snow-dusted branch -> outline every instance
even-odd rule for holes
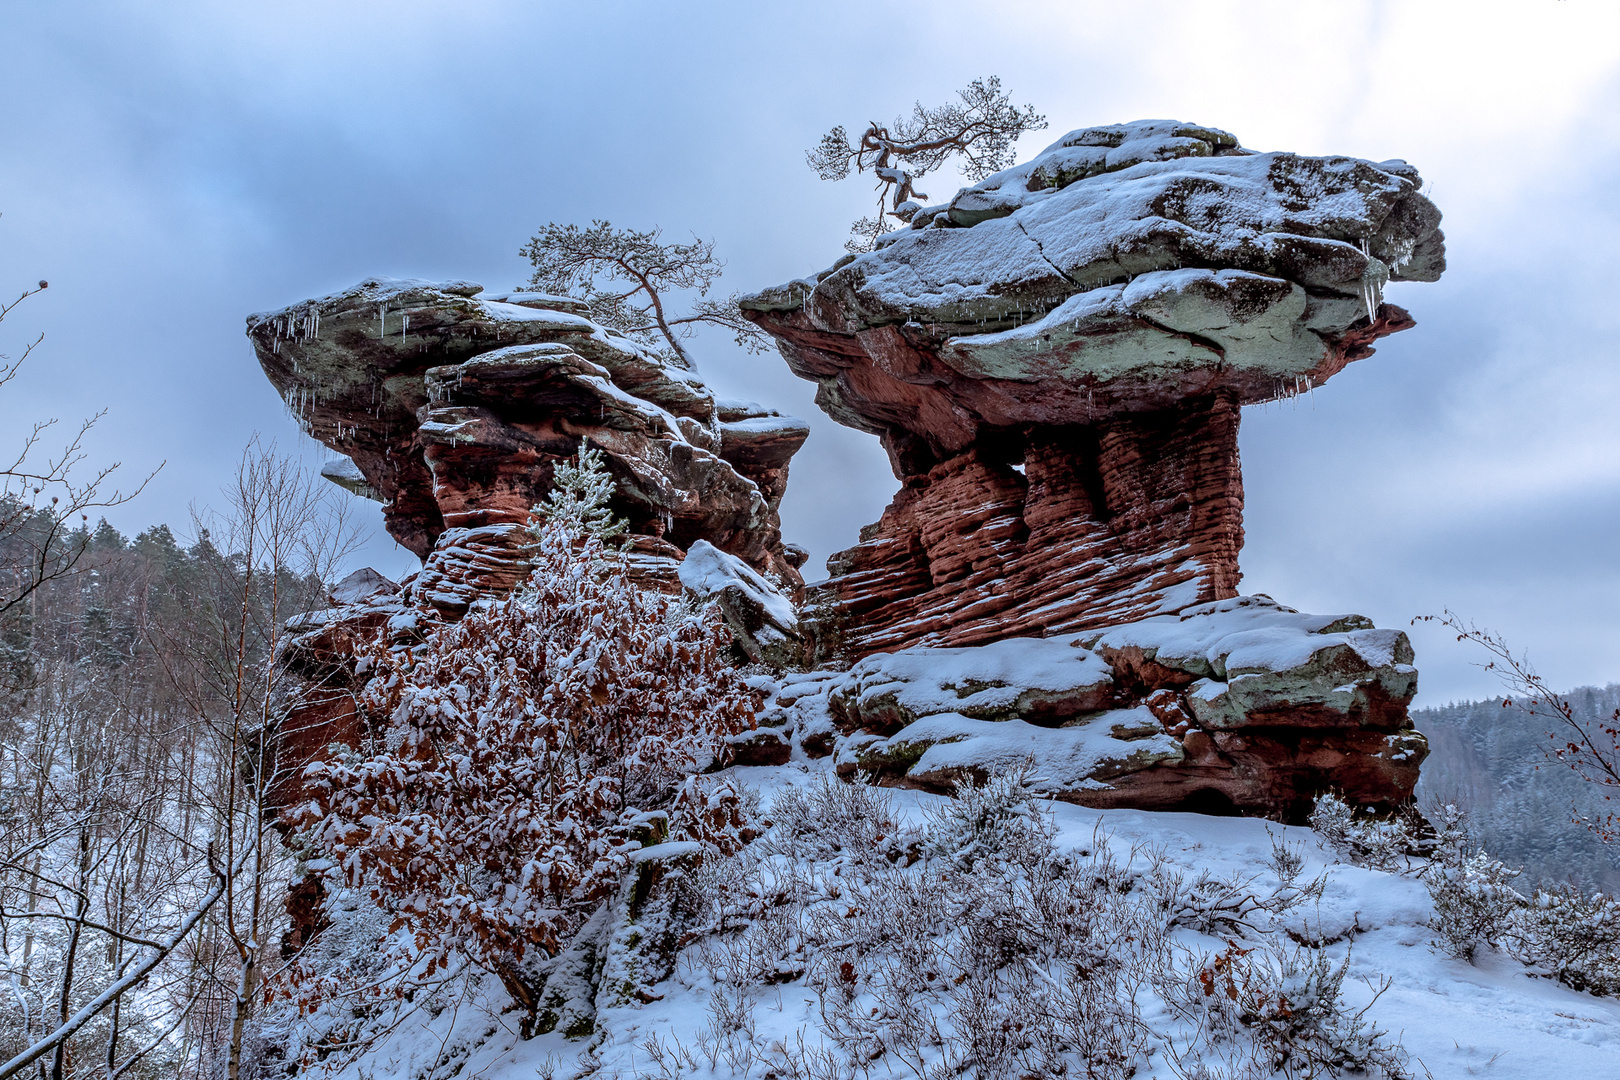
[[[194,928],[217,904],[226,893],[229,883],[243,868],[249,853],[244,852],[230,871],[214,870],[214,884],[197,905],[187,912],[173,932],[119,978],[50,1033],[0,1066],[0,1080],[20,1075],[33,1063],[53,1051],[93,1019],[138,985],[171,953],[182,944]]]
[[[1616,710],[1606,721],[1588,721],[1581,718],[1570,700],[1552,689],[1534,669],[1525,653],[1516,655],[1503,637],[1467,621],[1448,609],[1438,616],[1421,616],[1413,621],[1437,622],[1456,633],[1458,641],[1468,641],[1485,649],[1494,658],[1482,666],[1497,675],[1509,695],[1501,702],[1504,708],[1517,705],[1530,715],[1548,722],[1552,728],[1547,733],[1552,744],[1547,751],[1551,758],[1573,770],[1576,775],[1602,789],[1605,802],[1615,802],[1620,795],[1620,710]],[[1613,843],[1620,838],[1620,809],[1596,819],[1580,819],[1604,843]]]
[[[40,462],[37,455],[44,433],[56,424],[55,419],[33,422],[9,462],[0,467],[0,617],[19,605],[44,585],[75,572],[89,547],[89,533],[83,528],[71,533],[75,523],[86,525],[89,511],[123,505],[141,493],[157,469],[130,491],[109,487],[110,476],[121,466],[117,463],[102,468],[86,480],[74,472],[88,457],[83,449],[85,438],[105,411],[86,419],[59,452]],[[0,388],[10,383],[44,337],[42,333],[28,343],[15,361],[0,355]],[[36,288],[24,290],[16,300],[0,305],[0,321],[26,300],[49,287],[42,279]]]

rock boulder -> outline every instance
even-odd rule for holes
[[[411,598],[454,618],[479,596],[506,592],[529,571],[522,554],[530,508],[548,492],[555,463],[573,456],[587,440],[602,451],[619,488],[612,507],[630,522],[632,567],[644,583],[677,591],[677,568],[687,548],[700,538],[797,588],[802,580],[780,537],[778,513],[790,459],[809,432],[803,422],[748,403],[718,403],[702,379],[675,360],[589,321],[580,302],[531,292],[483,296],[480,285],[372,278],[346,291],[248,318],[248,331],[262,367],[308,434],[346,456],[322,472],[351,490],[380,498],[389,532],[426,562],[410,590]]]

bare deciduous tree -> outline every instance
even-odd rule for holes
[[[718,301],[707,296],[724,266],[714,254],[714,242],[695,238],[688,244],[662,242],[660,228],[643,231],[617,229],[605,220],[595,220],[589,228],[549,223],[519,251],[535,266],[528,287],[546,292],[584,297],[594,321],[662,353],[688,370],[696,370],[683,342],[699,325],[710,324],[732,331],[736,342],[751,352],[761,352],[772,342],[768,335],[742,317],[734,295]],[[698,298],[682,311],[671,310],[672,292],[695,289]]]
[[[890,216],[908,222],[928,196],[915,188],[919,180],[954,157],[960,158],[964,175],[974,182],[1013,164],[1013,145],[1024,132],[1045,129],[1047,120],[1030,106],[1015,107],[1002,89],[998,76],[975,80],[957,94],[960,100],[929,108],[916,102],[911,113],[885,125],[873,120],[853,144],[844,126],[833,127],[807,155],[808,164],[825,180],[842,180],[853,172],[872,172],[878,179],[877,215],[855,221],[847,248],[854,253],[872,250],[877,237],[887,230],[883,219]]]
[[[1493,658],[1483,666],[1497,675],[1508,694],[1502,702],[1503,708],[1516,706],[1549,725],[1548,757],[1572,769],[1576,775],[1602,789],[1604,801],[1614,803],[1620,795],[1620,710],[1616,710],[1606,721],[1590,721],[1582,717],[1568,698],[1552,690],[1523,654],[1515,655],[1505,639],[1446,610],[1441,616],[1420,616],[1416,621],[1437,622],[1456,633],[1458,641],[1467,641],[1484,648]],[[1576,817],[1606,844],[1620,839],[1620,808],[1598,817]]]
[[[239,964],[227,1053],[226,1078],[236,1080],[240,1073],[244,1030],[259,988],[261,956],[267,946],[268,910],[266,894],[273,862],[281,850],[266,843],[264,796],[272,781],[275,661],[287,617],[316,605],[323,598],[309,593],[332,579],[338,563],[358,544],[359,533],[348,519],[348,502],[333,495],[331,486],[255,438],[244,453],[222,514],[196,514],[199,534],[220,538],[231,557],[215,563],[233,603],[218,610],[210,628],[217,640],[208,679],[230,707],[217,733],[226,761],[239,764],[225,794],[223,840],[227,863],[242,865],[242,873],[227,880],[223,928]]]
[[[130,546],[107,524],[69,536],[86,553],[79,579],[46,581],[34,593],[40,616],[25,657],[32,678],[0,703],[0,980],[0,1079],[33,1073],[59,1080],[96,1071],[111,1080],[235,1076],[271,922],[279,849],[264,832],[263,792],[273,779],[265,730],[277,719],[273,661],[289,615],[325,604],[325,586],[354,535],[343,523],[345,508],[322,481],[255,441],[244,455],[222,512],[197,514],[199,542],[182,550],[167,529],[150,530]]]
[[[41,445],[56,419],[33,422],[12,456],[0,461],[0,618],[23,606],[44,583],[72,574],[89,548],[89,532],[72,535],[77,526],[87,521],[89,510],[120,505],[137,496],[152,476],[145,477],[131,492],[110,487],[111,475],[121,466],[117,463],[99,468],[86,477],[81,467],[85,461],[84,440],[104,412],[86,419],[58,451],[48,454]],[[12,381],[44,337],[43,332],[28,341],[15,361],[0,353],[0,389]],[[42,280],[9,303],[0,303],[0,323],[20,304],[45,290],[49,283]]]

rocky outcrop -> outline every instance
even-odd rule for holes
[[[740,578],[768,575],[790,594],[799,588],[802,553],[781,543],[778,514],[791,458],[809,433],[805,423],[751,403],[717,400],[699,378],[677,362],[589,321],[578,301],[530,293],[484,296],[478,285],[371,279],[340,293],[248,319],[248,332],[262,367],[306,432],[344,456],[326,464],[323,475],[358,495],[379,499],[389,532],[425,560],[422,570],[398,585],[367,569],[334,588],[333,608],[294,619],[278,659],[282,704],[274,737],[270,805],[289,806],[305,798],[302,770],[335,743],[356,746],[362,734],[354,700],[366,677],[355,662],[363,646],[381,637],[392,646],[411,647],[439,620],[459,618],[478,597],[505,594],[528,574],[529,510],[549,492],[555,466],[588,444],[600,450],[618,488],[610,508],[629,522],[627,561],[632,576],[648,587],[679,592],[681,560],[694,544],[726,561]],[[768,641],[775,657],[798,639],[784,636]],[[748,614],[732,602],[727,616]]]
[[[1237,438],[1240,406],[1304,392],[1371,352],[1373,341],[1414,324],[1406,312],[1380,299],[1388,280],[1433,281],[1445,267],[1438,211],[1421,193],[1418,173],[1405,163],[1250,152],[1226,132],[1164,120],[1073,131],[1031,161],[988,178],[938,206],[923,208],[869,253],[843,258],[827,272],[746,297],[744,312],[775,336],[792,371],[818,384],[817,402],[838,422],[880,435],[902,488],[879,522],[828,563],[832,578],[816,595],[819,648],[859,656],[921,643],[952,645],[1105,626],[1237,595],[1243,504]]]
[[[778,513],[790,459],[809,433],[805,423],[748,403],[717,401],[701,379],[672,359],[591,322],[578,301],[532,293],[485,296],[476,284],[373,279],[337,294],[249,318],[248,331],[262,367],[306,432],[346,457],[322,472],[351,491],[380,498],[389,533],[426,561],[407,598],[455,618],[478,596],[506,592],[529,571],[523,556],[529,512],[550,488],[553,467],[588,443],[602,450],[619,489],[611,508],[629,521],[632,571],[647,585],[678,591],[677,568],[687,548],[699,538],[797,589],[799,560],[781,542]]]
[[[974,647],[915,647],[865,658],[845,672],[823,671],[785,678],[773,688],[761,725],[810,758],[833,753],[839,773],[868,775],[880,782],[948,793],[955,785],[1033,761],[1038,790],[1086,806],[1256,814],[1300,823],[1322,791],[1336,790],[1355,805],[1390,811],[1410,799],[1428,744],[1408,724],[1406,708],[1417,686],[1412,650],[1404,632],[1374,629],[1363,616],[1311,616],[1256,595],[1197,605],[1178,615],[1158,616],[1101,631],[1037,638],[1010,638]]]
[[[644,584],[717,602],[765,703],[757,728],[732,740],[735,762],[761,765],[832,755],[840,772],[939,791],[1032,758],[1045,791],[1089,806],[1255,813],[1295,822],[1330,788],[1360,806],[1391,809],[1410,798],[1427,745],[1406,721],[1417,678],[1408,639],[1357,616],[1315,617],[1239,592],[1243,491],[1237,439],[1241,407],[1314,388],[1413,320],[1381,297],[1388,280],[1435,281],[1445,265],[1438,213],[1405,163],[1249,152],[1218,130],[1154,121],[1073,132],[1030,162],[985,179],[820,275],[756,294],[743,304],[836,421],[880,435],[902,488],[800,607],[804,551],[781,543],[776,514],[805,424],[747,403],[716,401],[692,372],[590,322],[574,301],[525,293],[482,298],[476,285],[369,281],[353,290],[249,321],[261,363],[309,432],[347,457],[323,471],[350,490],[382,499],[390,531],[427,561],[403,589],[362,574],[338,587],[343,608],[298,623],[279,661],[296,684],[277,754],[282,776],[357,733],[355,643],[366,635],[410,648],[429,625],[522,578],[525,521],[561,461],[588,441],[604,451],[618,487],[612,508],[630,521],[630,571]],[[626,994],[652,976],[628,971],[614,980]],[[585,1013],[558,999],[554,1023]],[[299,797],[294,780],[272,803]]]
[[[742,561],[701,540],[694,543],[679,569],[679,580],[690,596],[701,602],[715,602],[730,629],[742,659],[779,668],[792,665],[802,658],[802,641],[797,613],[791,599],[774,583],[752,570]]]

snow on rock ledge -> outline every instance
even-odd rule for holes
[[[1062,800],[1093,806],[1260,814],[1291,822],[1301,820],[1318,794],[1333,789],[1358,805],[1392,809],[1410,799],[1428,745],[1408,724],[1406,707],[1417,687],[1411,647],[1403,632],[1374,629],[1361,615],[1312,616],[1257,595],[1196,606],[1177,616],[1154,617],[1094,632],[1045,638],[1011,638],[976,647],[918,647],[867,657],[846,671],[819,671],[786,677],[773,684],[763,723],[807,757],[833,753],[841,774],[870,774],[880,782],[940,791],[1030,757],[1044,789]]]
[[[974,648],[916,648],[868,657],[852,667],[834,692],[833,706],[850,724],[870,731],[895,730],[924,716],[952,713],[983,720],[1067,717],[1100,709],[1112,698],[1113,676],[1108,664],[1093,652],[1075,648],[1069,639],[1011,638]]]
[[[1411,644],[1403,631],[1375,629],[1362,615],[1322,616],[1302,614],[1261,595],[1198,605],[1176,616],[1161,616],[1082,636],[1078,639],[1150,689],[1185,688],[1188,706],[1201,727],[1216,729],[1267,726],[1282,722],[1293,726],[1340,727],[1367,723],[1383,727],[1386,712],[1401,713],[1416,692],[1417,676]]]
[[[714,600],[718,605],[738,645],[750,660],[781,667],[796,661],[801,653],[798,617],[792,602],[777,586],[736,557],[720,550],[705,540],[698,540],[689,549],[677,572],[682,586],[699,600]]]
[[[687,547],[701,538],[798,588],[798,563],[781,542],[778,513],[789,461],[809,432],[803,422],[757,406],[718,403],[702,379],[676,360],[590,321],[580,301],[525,291],[486,296],[477,284],[370,278],[347,290],[248,318],[248,333],[262,368],[306,432],[347,459],[327,465],[322,474],[353,491],[379,498],[390,534],[427,562],[412,595],[454,619],[479,597],[507,592],[530,569],[523,554],[530,508],[545,497],[556,461],[571,458],[585,441],[601,450],[617,485],[613,508],[631,527],[631,571],[644,583],[676,592],[676,568]]]

